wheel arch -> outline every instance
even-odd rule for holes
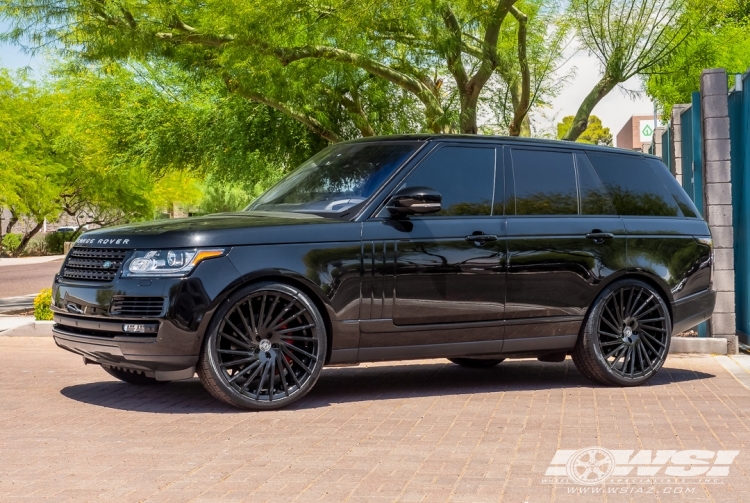
[[[607,281],[602,283],[595,296],[588,308],[579,332],[579,337],[584,329],[594,305],[595,305],[604,289],[617,282],[630,279],[634,279],[642,281],[654,289],[659,294],[666,304],[672,326],[674,325],[673,314],[672,298],[668,287],[662,278],[650,272],[642,270],[626,270],[614,275],[610,276]]]
[[[239,289],[261,282],[278,282],[296,288],[309,297],[322,316],[326,330],[327,348],[325,360],[326,365],[330,359],[333,334],[332,325],[333,311],[324,293],[319,287],[303,276],[289,271],[272,270],[268,271],[259,271],[249,276],[243,277],[229,285],[220,295],[221,299],[213,311],[200,345],[204,344],[208,334],[213,327],[214,319],[220,305],[227,301],[230,296]]]

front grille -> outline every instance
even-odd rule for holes
[[[80,281],[110,282],[114,279],[124,260],[129,250],[115,249],[93,248],[72,248],[66,260],[63,269],[62,278]]]
[[[164,305],[164,297],[114,297],[110,307],[110,314],[114,316],[139,317],[159,317],[162,313]]]

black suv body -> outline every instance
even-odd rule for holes
[[[241,212],[145,223],[89,231],[76,241],[52,287],[55,343],[127,382],[145,383],[193,377],[196,370],[209,391],[229,404],[252,409],[276,408],[300,398],[314,385],[323,365],[441,357],[469,367],[490,367],[509,357],[532,357],[559,362],[569,353],[582,373],[601,383],[630,386],[644,382],[657,373],[668,353],[670,336],[710,318],[716,298],[712,286],[712,244],[709,228],[687,196],[658,158],[633,152],[566,142],[474,136],[408,136],[358,140],[328,147]]]

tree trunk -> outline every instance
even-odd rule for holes
[[[43,226],[44,220],[39,223],[32,229],[24,235],[19,245],[16,249],[12,254],[12,257],[18,257],[24,250],[28,244],[31,239],[40,231]]]
[[[510,136],[521,136],[523,122],[528,119],[528,113],[530,106],[530,73],[527,55],[527,16],[513,7],[510,11],[517,20],[519,24],[517,36],[518,48],[518,58],[521,76],[520,82],[515,83],[521,88],[516,91],[516,96],[514,100],[514,116],[509,128],[509,132]]]
[[[528,115],[527,113],[521,123],[520,129],[519,136],[524,137],[531,137],[531,129],[530,120]]]
[[[477,109],[478,93],[462,91],[460,97],[461,110],[460,119],[460,132],[463,134],[478,134],[477,119]]]
[[[11,216],[11,217],[8,222],[5,233],[10,234],[14,226],[18,221],[18,217],[15,212],[11,209],[10,208]]]
[[[570,128],[565,134],[562,139],[568,141],[576,141],[579,136],[585,131],[588,125],[588,119],[595,106],[618,84],[617,80],[611,77],[605,73],[605,74],[584,99],[577,112]]]

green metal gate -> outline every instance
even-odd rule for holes
[[[732,197],[734,236],[735,289],[737,330],[742,343],[749,344],[748,335],[750,331],[750,270],[750,155],[748,142],[750,142],[750,74],[745,74],[742,78],[738,79],[734,91],[729,94],[729,102],[731,157]]]

